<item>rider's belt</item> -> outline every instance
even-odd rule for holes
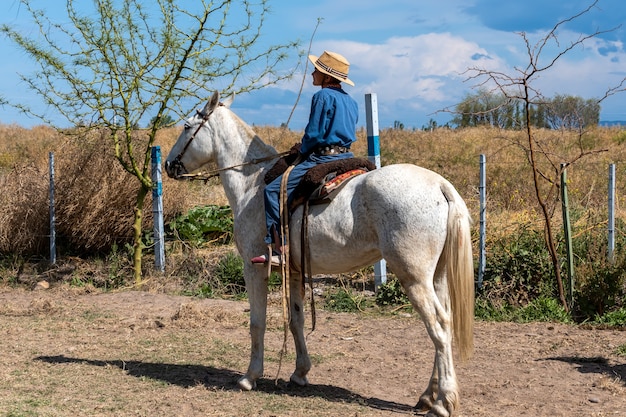
[[[328,155],[334,155],[349,152],[349,148],[341,146],[329,145],[331,146],[321,146],[316,148],[313,153],[317,155],[323,156]]]

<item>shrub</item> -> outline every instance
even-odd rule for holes
[[[483,298],[476,298],[475,315],[477,319],[493,321],[505,321],[518,322],[522,323],[535,321],[546,322],[562,322],[567,323],[572,321],[570,316],[556,298],[540,297],[521,307],[503,303],[499,305]]]
[[[243,259],[233,252],[229,252],[226,256],[222,257],[214,271],[213,275],[215,279],[215,283],[222,288],[224,293],[232,295],[240,295],[245,293],[245,283],[243,269]]]
[[[522,224],[514,233],[509,233],[494,241],[489,245],[483,287],[477,298],[477,316],[481,318],[527,320],[525,308],[536,309],[529,315],[541,320],[541,309],[548,308],[548,300],[553,300],[556,304],[556,285],[552,267],[543,238],[543,233]],[[605,228],[592,225],[603,225],[603,221],[595,221],[593,212],[587,211],[574,211],[572,217],[577,220],[572,228],[573,235],[572,244],[575,262],[574,269],[574,297],[572,309],[572,318],[579,322],[592,320],[614,309],[623,307],[626,301],[625,290],[626,272],[626,236],[618,231],[625,228],[623,221],[618,220],[617,225],[615,259],[613,263],[607,261],[607,241]],[[565,266],[566,255],[564,243],[558,246],[562,267],[562,274],[565,287],[569,286]],[[548,315],[556,319],[561,315],[552,310]],[[583,228],[578,233],[576,228]]]
[[[572,321],[570,316],[565,309],[556,298],[541,296],[520,309],[514,310],[512,321],[521,322],[530,322],[534,321],[549,322],[558,322],[567,323]]]
[[[616,233],[616,244],[613,263],[608,261],[608,245],[606,235],[606,229],[603,227],[587,228],[573,240],[574,251],[576,255],[575,270],[575,283],[574,302],[577,319],[581,321],[590,320],[597,316],[601,316],[615,308],[625,307],[625,293],[624,286],[626,282],[626,256],[623,252],[626,248],[626,237],[621,233]],[[616,224],[616,230],[624,230],[624,221],[618,220]],[[584,223],[589,223],[589,219]]]
[[[212,286],[210,283],[210,271],[216,266],[211,261],[212,257],[204,256],[196,250],[192,249],[191,250],[180,251],[166,258],[167,265],[166,269],[169,281],[174,281],[177,279],[181,281],[182,293],[186,295],[205,297],[212,297],[214,294]],[[214,257],[221,256],[217,253]]]
[[[207,243],[215,243],[226,244],[232,242],[233,232],[233,221],[232,212],[229,206],[217,206],[212,205],[193,208],[186,213],[177,217],[168,224],[169,233],[173,234],[177,238],[188,242],[197,247]]]
[[[574,299],[577,315],[582,322],[597,315],[602,315],[614,308],[623,306],[624,296],[624,264],[617,265],[609,263],[605,256],[594,260],[588,260],[584,265],[580,265],[576,270],[575,279],[576,290],[574,295]]]
[[[362,295],[358,295],[348,288],[343,287],[329,292],[325,295],[325,309],[337,312],[351,312],[362,311],[365,299]]]
[[[241,297],[245,295],[245,281],[243,275],[243,259],[230,249],[226,247],[207,254],[207,250],[199,250],[192,248],[185,252],[184,258],[174,261],[170,260],[173,264],[169,272],[169,279],[181,279],[184,288],[182,292],[186,295],[202,297],[225,297],[232,296]]]
[[[498,305],[523,306],[540,297],[554,297],[555,282],[552,265],[547,251],[543,234],[531,228],[526,224],[522,224],[514,232],[501,237],[491,243],[487,252],[483,287],[480,293],[481,297]]]
[[[601,316],[597,316],[594,321],[594,323],[607,325],[610,326],[615,326],[626,327],[626,308],[622,308],[606,313]]]
[[[376,304],[380,306],[400,306],[410,304],[410,302],[397,278],[393,277],[383,284],[378,287],[375,298]]]

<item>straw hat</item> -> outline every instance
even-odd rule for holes
[[[346,58],[337,53],[325,51],[320,57],[313,55],[309,55],[309,59],[318,71],[331,76],[339,81],[344,82],[354,87],[354,82],[348,78],[349,66],[350,65]]]

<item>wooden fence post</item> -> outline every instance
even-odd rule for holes
[[[568,295],[571,309],[573,307],[574,279],[574,270],[573,255],[570,218],[569,213],[569,208],[567,188],[567,181],[566,164],[561,163],[561,186],[562,206],[563,224],[565,241],[567,258],[567,270],[569,278],[569,288]]]

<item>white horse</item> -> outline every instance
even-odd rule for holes
[[[453,363],[452,339],[454,335],[461,359],[469,358],[473,352],[474,285],[469,213],[463,200],[451,184],[438,174],[415,165],[400,164],[383,167],[350,180],[332,202],[326,205],[314,205],[309,208],[310,263],[313,274],[334,274],[352,271],[372,264],[383,258],[400,281],[414,308],[418,311],[435,346],[435,361],[429,384],[416,405],[420,410],[428,410],[430,416],[450,416],[458,406],[459,398],[457,381]],[[274,162],[268,159],[277,154],[274,148],[266,144],[239,118],[229,109],[230,103],[219,103],[219,93],[214,93],[204,109],[186,121],[184,129],[167,158],[165,168],[170,177],[180,179],[209,162],[216,162],[225,191],[234,215],[234,235],[237,248],[244,261],[244,272],[250,307],[251,356],[248,370],[238,383],[243,390],[252,390],[264,369],[264,340],[268,291],[266,267],[249,261],[252,257],[266,252],[264,210],[264,174]],[[293,335],[297,357],[291,382],[304,386],[311,366],[304,335],[304,311],[301,276],[292,272],[290,307],[291,317],[289,327]],[[294,214],[291,221],[290,250],[294,271],[299,270],[301,207]]]

